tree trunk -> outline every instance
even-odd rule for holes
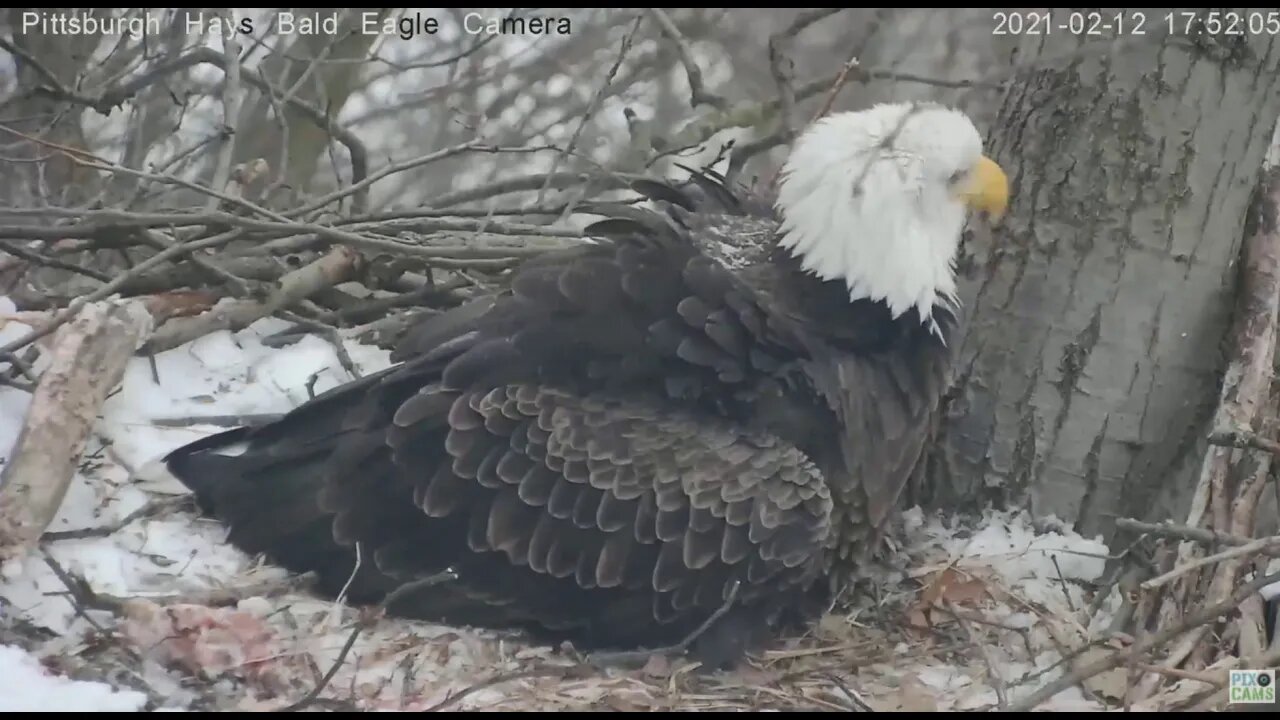
[[[1145,9],[1147,36],[1091,48],[1061,33],[1018,41],[1018,64],[1041,61],[1020,73],[1005,94],[988,147],[1009,173],[1013,197],[1009,218],[990,238],[971,238],[960,264],[966,325],[958,341],[955,383],[928,468],[925,502],[952,506],[990,501],[1024,504],[1037,516],[1055,515],[1086,535],[1110,535],[1115,516],[1164,516],[1185,506],[1205,446],[1206,422],[1213,411],[1237,279],[1237,259],[1250,202],[1280,108],[1280,38],[1268,35],[1191,40],[1181,30],[1160,36],[1166,10]]]

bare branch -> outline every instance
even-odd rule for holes
[[[226,56],[205,45],[164,63],[160,63],[149,70],[117,86],[104,89],[95,96],[84,95],[59,85],[49,88],[49,93],[58,99],[92,108],[103,115],[109,114],[113,108],[120,106],[143,89],[171,75],[202,64],[214,65],[230,75],[230,69]],[[262,92],[284,97],[284,102],[302,114],[347,148],[352,166],[352,180],[357,183],[367,175],[368,153],[364,145],[354,133],[333,123],[328,115],[304,101],[280,91],[269,83],[257,70],[240,65],[239,72],[242,80]],[[356,195],[356,206],[362,210],[367,204],[367,195],[362,191]]]
[[[1114,652],[1096,661],[1078,667],[1070,673],[1041,687],[1023,699],[1011,704],[1008,710],[1012,712],[1027,712],[1059,693],[1101,673],[1122,666],[1128,662],[1164,645],[1188,630],[1206,625],[1233,611],[1248,597],[1263,587],[1280,580],[1280,572],[1258,577],[1242,586],[1227,599],[1188,614],[1180,621],[1136,642],[1128,648]]]
[[[211,184],[214,189],[225,188],[229,180],[235,145],[236,131],[234,126],[240,113],[241,90],[240,85],[239,43],[234,32],[223,35],[225,80],[223,86],[222,104],[223,108],[223,122],[220,130],[221,144]],[[229,10],[221,10],[218,14],[228,26],[235,25]],[[213,210],[218,206],[217,198],[211,196],[206,203],[206,210]]]
[[[669,16],[662,9],[650,8],[648,12],[658,25],[661,30],[675,46],[685,70],[691,94],[690,104],[695,108],[702,103],[722,110],[727,104],[725,99],[708,91],[705,86],[701,71],[686,40]]]
[[[618,71],[631,49],[635,35],[642,23],[642,16],[637,16],[630,31],[624,36],[617,58],[606,74],[604,81],[594,95],[586,111],[580,119],[564,151],[556,156],[543,185],[539,190],[535,203],[541,204],[551,182],[563,161],[575,149],[584,129],[592,117],[599,109],[614,81]],[[662,14],[661,10],[655,9],[651,12]]]
[[[52,362],[40,379],[13,451],[0,476],[0,562],[22,559],[37,541],[59,509],[101,405],[122,376],[129,359],[149,331],[153,320],[143,304],[136,301],[84,305],[74,321],[56,337],[50,354]]]
[[[156,330],[141,348],[141,352],[150,354],[172,349],[216,330],[238,331],[262,318],[275,313],[327,287],[346,281],[354,275],[360,260],[359,254],[340,245],[323,257],[282,277],[278,288],[266,301],[260,302],[251,300],[225,304],[199,316],[172,320]]]
[[[1236,536],[1218,532],[1210,529],[1193,528],[1188,526],[1169,523],[1148,523],[1129,518],[1120,518],[1115,521],[1118,528],[1151,534],[1156,536],[1196,542],[1211,546],[1222,545],[1236,546],[1247,545],[1256,539]],[[1275,555],[1280,558],[1280,551]]]
[[[216,247],[239,237],[242,231],[237,229],[211,237],[182,243],[160,252],[135,266],[129,271],[121,274],[111,281],[89,294],[77,297],[68,307],[60,311],[44,325],[0,347],[0,354],[16,351],[35,341],[55,331],[74,316],[85,305],[107,298],[132,279],[186,252],[209,247]]]
[[[1143,582],[1140,586],[1145,590],[1151,590],[1159,587],[1183,575],[1204,567],[1216,564],[1224,560],[1256,554],[1269,550],[1280,549],[1280,535],[1258,539],[1236,547],[1198,559],[1186,564],[1176,567],[1172,570],[1160,576]]]

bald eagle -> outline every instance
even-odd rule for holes
[[[1008,195],[1006,174],[984,154],[981,135],[964,113],[932,104],[886,104],[820,118],[797,139],[783,168],[773,203],[740,191],[709,171],[692,172],[686,183],[636,182],[649,205],[620,204],[592,209],[605,217],[587,229],[594,242],[529,260],[514,272],[508,289],[429,318],[404,336],[386,369],[321,394],[271,424],[223,431],[166,455],[166,467],[194,492],[200,508],[229,526],[229,542],[293,571],[317,573],[321,592],[375,604],[395,593],[389,613],[453,625],[522,629],[548,641],[570,641],[580,648],[632,648],[676,643],[701,626],[694,657],[723,668],[740,659],[745,637],[761,638],[857,567],[919,459],[946,379],[949,337],[958,323],[954,259],[970,211],[1002,215]],[[448,582],[413,584],[448,570]]]

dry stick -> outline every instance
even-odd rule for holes
[[[794,133],[794,127],[796,98],[793,84],[794,62],[784,53],[784,48],[790,48],[790,43],[797,37],[799,33],[814,23],[842,11],[842,8],[823,8],[800,14],[788,28],[771,36],[768,42],[768,50],[770,62],[770,71],[779,92],[781,127],[788,137]],[[790,65],[789,71],[782,66],[784,61]],[[837,85],[843,82],[837,77]]]
[[[225,273],[241,279],[241,281],[278,282],[280,278],[289,268],[281,259],[258,255],[234,255],[229,258],[192,255],[188,260],[199,258],[214,274]],[[133,279],[119,290],[122,295],[149,295],[153,293],[168,292],[180,287],[199,287],[209,283],[209,274],[199,268],[176,264]]]
[[[325,288],[344,282],[354,276],[360,260],[358,253],[344,246],[337,246],[324,256],[283,276],[276,291],[265,301],[245,301],[216,307],[211,311],[194,317],[173,319],[157,329],[139,351],[145,354],[152,354],[175,348],[217,330],[238,331],[258,320],[273,314]]]
[[[135,266],[91,293],[75,298],[68,307],[60,311],[46,324],[0,347],[0,354],[16,351],[41,338],[55,331],[74,316],[85,305],[104,299],[116,292],[123,285],[133,278],[186,252],[199,249],[220,245],[239,237],[243,231],[238,229],[207,238],[185,242],[160,252]]]
[[[766,135],[740,145],[731,152],[725,178],[731,180],[736,178],[749,159],[780,144],[790,141],[795,133],[794,123],[796,100],[796,94],[792,78],[794,64],[784,51],[784,45],[789,46],[790,41],[802,26],[799,21],[786,31],[775,34],[768,39],[768,53],[770,74],[776,85],[779,111],[773,118],[773,130]],[[784,69],[784,62],[790,67]]]
[[[1003,678],[996,671],[997,666],[990,653],[990,649],[978,639],[967,619],[956,610],[954,603],[944,598],[944,604],[949,609],[972,644],[979,649],[986,666],[987,672],[997,696],[998,709],[1004,710],[1008,704],[1006,684]]]
[[[26,261],[34,264],[79,274],[104,283],[110,279],[108,275],[97,270],[70,263],[32,251],[6,240],[0,239],[0,250]],[[3,232],[0,236],[5,236]]]
[[[570,139],[563,152],[557,154],[547,175],[547,179],[539,191],[534,201],[537,205],[542,203],[552,179],[568,155],[574,151],[587,124],[600,108],[624,61],[631,50],[635,36],[642,23],[642,16],[637,15],[629,32],[624,36],[616,59],[605,75],[604,82],[598,87],[585,111],[580,118]],[[661,10],[652,10],[656,13],[661,13]],[[566,207],[566,215],[570,207]]]
[[[1161,667],[1147,663],[1133,663],[1133,667],[1143,671],[1161,674],[1173,678],[1191,680],[1216,687],[1222,687],[1225,683],[1222,678],[1213,676],[1204,672],[1195,672],[1178,669]]]
[[[106,526],[64,531],[55,531],[45,532],[42,536],[42,540],[46,542],[109,536],[138,520],[152,517],[164,511],[186,505],[191,502],[191,496],[183,495],[174,497],[150,500],[141,507],[128,514],[119,520]]]
[[[1261,595],[1256,595],[1248,598],[1241,606],[1241,615],[1238,622],[1240,633],[1238,643],[1239,655],[1245,657],[1256,656],[1266,650],[1265,643],[1266,634],[1265,625],[1265,601]]]
[[[1247,658],[1241,663],[1230,667],[1236,667],[1242,665],[1247,668],[1273,668],[1280,663],[1280,650],[1272,649],[1260,655]],[[1221,706],[1225,702],[1229,702],[1228,690],[1219,682],[1217,685],[1220,689],[1205,697],[1198,705],[1188,708],[1192,711],[1200,711]],[[1260,710],[1266,706],[1259,706]]]
[[[1222,601],[1188,614],[1179,622],[1158,632],[1140,639],[1128,648],[1114,652],[1109,656],[1079,667],[1068,674],[1043,686],[1008,708],[1009,712],[1027,712],[1060,692],[1097,675],[1124,665],[1131,659],[1164,645],[1170,640],[1189,630],[1207,625],[1237,607],[1248,597],[1267,585],[1280,580],[1280,572],[1256,578],[1238,589],[1232,596]]]
[[[1233,432],[1216,432],[1209,435],[1208,444],[1217,446],[1254,449],[1265,451],[1275,456],[1280,456],[1280,443],[1247,431],[1235,431]]]
[[[64,154],[69,160],[77,165],[104,172],[121,174],[185,188],[243,208],[253,212],[278,221],[288,222],[288,218],[242,198],[165,173],[156,173],[132,169],[92,155],[83,151],[56,144],[0,124],[0,129],[37,144],[48,147]]]
[[[1145,533],[1160,537],[1196,542],[1208,545],[1223,545],[1238,546],[1254,542],[1257,538],[1247,538],[1219,532],[1211,529],[1193,528],[1188,526],[1169,523],[1149,523],[1130,518],[1120,518],[1115,521],[1118,528]]]
[[[505,194],[526,191],[537,191],[550,177],[550,187],[556,189],[572,186],[589,181],[604,190],[624,188],[634,179],[650,179],[644,175],[613,172],[609,173],[589,172],[572,173],[568,172],[558,173],[538,173],[499,180],[474,187],[449,192],[430,199],[423,203],[429,209],[438,209],[486,199]]]
[[[212,588],[184,593],[148,596],[144,595],[123,597],[92,591],[84,582],[84,588],[89,594],[89,607],[119,614],[127,612],[129,605],[143,601],[161,605],[195,605],[207,607],[223,607],[236,605],[247,598],[261,597],[268,598],[308,591],[317,580],[315,573],[305,573],[300,575],[264,579],[238,586]]]
[[[830,112],[838,95],[849,79],[853,69],[860,66],[856,56],[851,56],[838,73],[822,106],[818,109],[810,120],[809,124],[813,123]]]
[[[105,88],[95,97],[75,92],[56,82],[48,90],[58,99],[90,107],[105,115],[143,89],[173,74],[201,64],[214,65],[229,75],[230,71],[227,57],[210,47],[202,46],[171,60],[158,64],[149,70],[117,86]],[[304,101],[290,95],[283,100],[347,148],[352,166],[352,179],[357,182],[367,175],[367,150],[357,136],[345,128],[334,124],[328,115]],[[285,96],[256,69],[247,67],[242,64],[239,68],[241,79],[262,92]],[[367,202],[367,191],[361,191],[355,198],[355,206],[362,209]]]
[[[588,656],[588,662],[595,665],[627,663],[662,655],[675,655],[684,653],[717,622],[731,610],[738,596],[741,586],[741,582],[735,579],[722,605],[709,615],[705,620],[676,645],[645,650],[596,652]]]
[[[192,416],[163,418],[152,418],[149,422],[155,427],[178,428],[186,428],[202,425],[225,427],[247,426],[254,427],[278,421],[285,415],[281,413],[246,413],[248,414]]]
[[[664,10],[650,7],[648,11],[664,35],[674,44],[681,62],[685,70],[690,91],[690,103],[693,108],[705,103],[722,110],[727,104],[725,99],[707,90],[704,84],[702,73],[687,42],[678,28]]]
[[[304,233],[311,233],[324,239],[362,248],[418,258],[489,259],[521,257],[530,257],[543,254],[549,251],[573,247],[578,244],[570,242],[551,243],[541,246],[523,246],[519,245],[484,247],[468,245],[428,246],[393,240],[363,236],[352,232],[317,225],[297,224],[298,229]],[[255,225],[264,228],[280,226],[276,224],[249,222],[244,226],[252,230]],[[556,236],[582,237],[577,231],[563,231]]]
[[[185,227],[207,225],[225,225],[278,234],[312,232],[319,225],[287,219],[275,222],[258,220],[223,212],[175,213],[134,213],[99,211],[89,215],[89,221],[63,226],[35,225],[0,225],[0,237],[30,239],[61,240],[72,238],[99,238],[105,231],[115,227],[125,228],[146,227]],[[334,230],[348,232],[414,230],[420,232],[483,232],[496,235],[534,235],[552,237],[581,237],[581,232],[523,223],[496,223],[473,218],[438,217],[395,217],[378,220],[346,220],[335,223]],[[81,246],[69,249],[75,252],[86,248]]]
[[[1231,335],[1234,352],[1226,371],[1213,421],[1213,434],[1249,432],[1258,420],[1270,386],[1273,359],[1267,349],[1274,344],[1277,298],[1280,293],[1280,230],[1275,225],[1275,215],[1280,209],[1280,178],[1272,176],[1262,195],[1260,221],[1256,231],[1247,238],[1241,251],[1244,271],[1237,303],[1239,311]],[[1225,477],[1226,452],[1215,445],[1206,456],[1188,525],[1198,526],[1212,499],[1221,494]]]
[[[95,607],[93,591],[84,579],[73,575],[64,568],[60,564],[47,549],[41,547],[42,556],[46,563],[66,589],[68,601],[76,615],[85,621],[96,631],[104,637],[114,637],[114,633],[100,624],[87,612],[91,609],[100,609]],[[140,659],[136,650],[127,646],[122,646],[136,659]]]
[[[19,436],[0,477],[0,563],[25,557],[57,513],[102,404],[123,375],[130,358],[151,329],[154,320],[140,300],[120,303],[87,303],[55,339],[50,354],[50,364],[36,388]]]
[[[359,370],[348,352],[341,336],[336,329],[308,319],[287,311],[281,311],[276,314],[281,318],[292,323],[297,327],[304,327],[317,334],[329,342],[342,368],[348,373],[351,380],[355,380],[361,377]],[[319,370],[312,378],[311,387],[317,379],[319,375]]]
[[[1143,582],[1140,587],[1144,590],[1152,590],[1164,585],[1182,575],[1206,566],[1215,564],[1224,560],[1245,556],[1258,553],[1265,549],[1271,549],[1280,548],[1280,535],[1258,539],[1240,546],[1198,559],[1192,562],[1178,566],[1170,571],[1152,579]]]
[[[235,146],[235,124],[239,121],[241,94],[240,82],[239,45],[236,33],[225,33],[222,38],[225,63],[222,96],[223,121],[220,130],[222,145],[219,151],[211,184],[212,188],[225,188],[229,179]],[[226,10],[218,12],[228,27],[235,24]],[[206,210],[214,210],[218,205],[218,200],[211,196],[206,202]]]
[[[1213,434],[1250,432],[1260,423],[1269,400],[1276,335],[1277,312],[1280,307],[1280,229],[1277,225],[1277,216],[1280,212],[1280,173],[1272,172],[1262,181],[1257,205],[1252,208],[1258,215],[1257,229],[1246,238],[1241,249],[1242,282],[1236,303],[1237,313],[1230,335],[1233,351],[1226,368],[1212,424]],[[1228,476],[1233,466],[1230,449],[1212,446],[1205,456],[1186,524],[1191,526],[1210,525],[1219,530],[1230,532],[1231,504],[1237,499],[1229,490]],[[1207,578],[1207,593],[1203,582],[1187,581],[1176,587],[1174,601],[1168,607],[1191,607],[1202,598],[1214,602],[1226,597],[1236,582],[1238,563],[1228,562]],[[1202,643],[1206,629],[1198,626],[1178,641],[1161,665],[1176,668]],[[1160,678],[1151,675],[1145,678],[1136,697],[1142,699],[1154,692]],[[1179,564],[1187,564],[1199,548],[1184,545],[1179,552]]]
[[[239,295],[249,295],[251,290],[247,282],[242,278],[214,264],[197,254],[191,254],[186,258],[192,265],[213,278],[224,283],[235,293]],[[157,248],[163,250],[174,246],[177,241],[158,231],[143,228],[138,235],[147,242]]]
[[[357,622],[335,661],[313,690],[301,699],[275,711],[278,712],[294,712],[304,709],[316,701],[335,676],[362,631],[373,626],[394,602],[413,592],[445,582],[456,580],[458,576],[449,569],[441,572],[409,582],[388,593],[379,605],[362,613],[361,619]]]
[[[364,190],[376,182],[389,176],[439,161],[460,154],[471,151],[499,152],[502,148],[476,141],[470,141],[455,146],[439,150],[405,161],[392,164],[348,187],[332,192],[301,207],[283,213],[288,217],[299,217],[311,213],[347,196]]]
[[[36,58],[22,48],[11,43],[0,35],[0,48],[11,54],[22,61],[21,65],[31,69],[41,76],[48,83],[53,91],[65,95],[72,94],[70,90],[65,87],[56,75],[47,68]]]
[[[843,680],[833,673],[827,672],[821,674],[839,690],[850,703],[852,709],[856,711],[869,712],[874,712],[874,708],[858,693],[847,685]]]
[[[470,695],[496,685],[517,680],[541,677],[555,677],[566,679],[586,676],[586,671],[582,666],[560,667],[534,669],[505,673],[501,673],[470,686],[422,710],[422,712],[437,712],[445,709],[459,702]]]
[[[1271,473],[1273,458],[1270,454],[1253,454],[1240,460],[1246,466],[1244,475],[1235,487],[1234,497],[1231,503],[1227,530],[1235,533],[1255,533],[1257,529],[1257,508]],[[1234,630],[1238,633],[1238,653],[1245,655],[1254,654],[1264,646],[1265,622],[1261,598],[1256,597],[1242,605],[1241,613],[1235,624]],[[1244,564],[1255,558],[1230,558],[1216,569],[1216,577],[1210,587],[1209,598],[1213,599],[1225,595],[1244,569]]]
[[[138,170],[107,162],[89,162],[71,156],[71,160],[79,165],[100,171],[127,175],[180,187],[210,196],[211,200],[217,200],[234,205],[279,222],[289,222],[289,218],[241,197],[214,188],[208,187],[168,174],[161,174]]]

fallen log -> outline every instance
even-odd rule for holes
[[[24,423],[0,475],[0,567],[6,574],[21,569],[10,564],[21,563],[55,517],[78,466],[90,432],[108,395],[122,379],[127,363],[151,331],[154,318],[144,302],[136,300],[119,301],[108,300],[85,304],[70,321],[59,328],[50,345],[48,364],[34,390]]]

